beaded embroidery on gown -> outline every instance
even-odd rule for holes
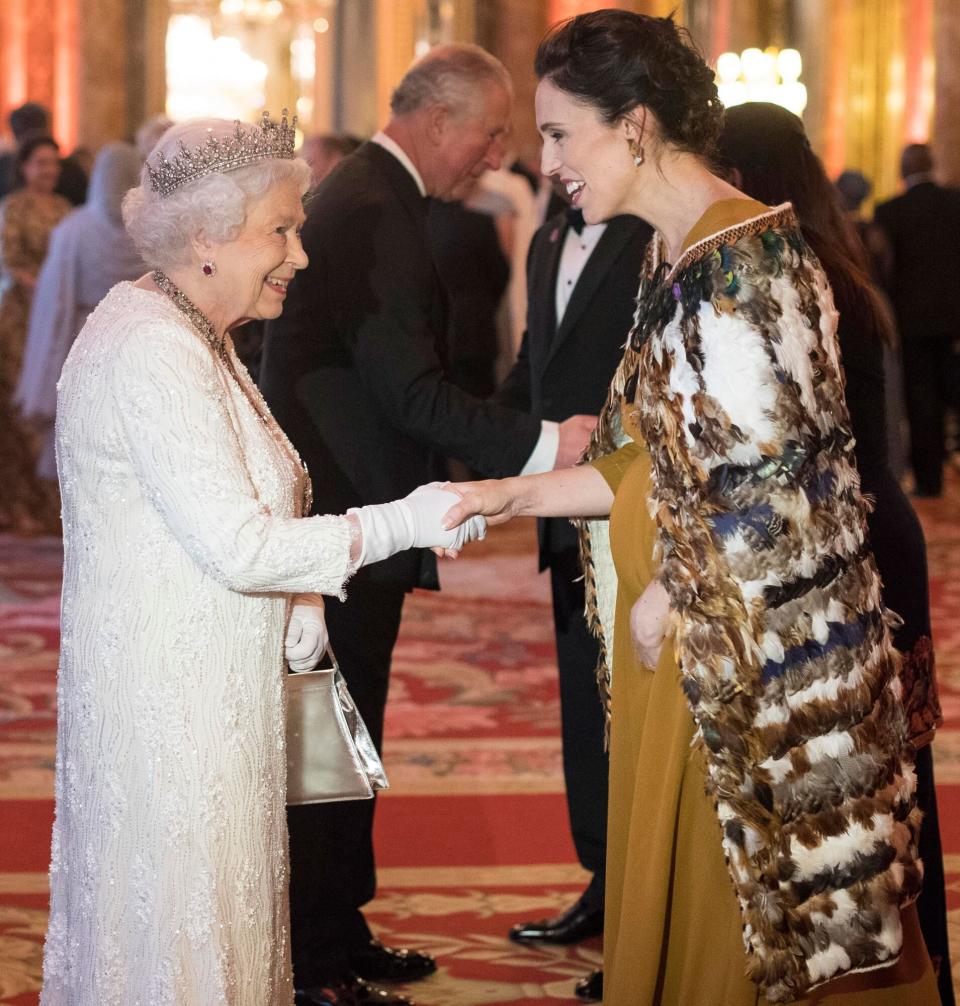
[[[283,666],[283,639],[291,592],[341,593],[351,573],[351,527],[344,516],[297,517],[306,474],[239,363],[235,380],[177,308],[161,295],[123,283],[114,288],[90,317],[65,364],[59,388],[56,442],[63,499],[65,551],[50,919],[45,950],[42,1006],[289,1006],[293,998],[289,948]]]

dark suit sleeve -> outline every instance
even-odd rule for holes
[[[337,329],[347,339],[361,380],[383,413],[410,437],[446,455],[461,458],[483,473],[498,477],[520,472],[540,436],[540,423],[525,414],[499,404],[474,398],[445,379],[439,354],[443,334],[430,324],[437,316],[438,281],[425,247],[403,208],[373,202],[345,215],[334,241],[324,241],[319,252],[325,256],[323,273]]]

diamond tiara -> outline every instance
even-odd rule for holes
[[[288,122],[285,108],[279,124],[273,122],[265,110],[259,123],[252,129],[244,129],[239,120],[235,121],[234,135],[219,139],[211,135],[201,144],[189,151],[181,140],[179,152],[170,160],[162,151],[154,160],[155,164],[146,163],[152,189],[162,198],[166,198],[179,188],[210,174],[229,172],[269,158],[290,159],[294,158],[296,115]]]

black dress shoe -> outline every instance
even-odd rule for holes
[[[435,960],[429,955],[420,951],[403,948],[392,948],[384,945],[378,940],[372,939],[369,943],[350,952],[350,967],[357,974],[366,979],[379,982],[406,982],[418,980],[435,972],[437,968]]]
[[[316,987],[295,990],[294,1006],[416,1006],[415,1002],[407,996],[383,989],[369,983],[358,977],[354,976]]]
[[[577,981],[575,985],[575,993],[578,998],[585,1001],[598,1002],[602,1001],[603,997],[603,970],[595,970],[585,977]]]
[[[516,942],[524,943],[537,941],[558,944],[572,944],[602,934],[604,918],[603,909],[584,905],[582,897],[574,905],[556,917],[523,923],[513,926],[509,933],[510,939]]]

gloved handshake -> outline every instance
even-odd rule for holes
[[[416,547],[440,549],[457,552],[467,543],[484,539],[486,532],[486,523],[483,517],[473,516],[459,526],[448,530],[442,527],[441,520],[447,511],[460,501],[460,496],[439,481],[418,488],[403,499],[383,504],[353,508],[347,512],[358,516],[362,532],[362,547],[360,565],[366,565],[389,557],[397,552]]]
[[[448,552],[459,552],[465,544],[485,538],[486,523],[483,517],[473,516],[458,527],[449,530],[442,528],[441,521],[446,512],[461,499],[456,493],[443,487],[443,483],[436,482],[418,488],[403,499],[387,503],[354,508],[347,512],[356,516],[361,527],[362,543],[359,565],[366,565],[386,558],[398,552],[414,547],[442,549]],[[311,670],[317,666],[327,647],[328,641],[322,594],[298,595],[292,610],[285,640],[285,655],[292,672]]]

